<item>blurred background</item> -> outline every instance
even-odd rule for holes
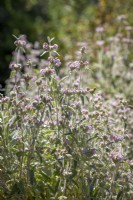
[[[115,23],[116,17],[119,15],[127,15],[128,19],[130,25],[133,25],[133,14],[132,10],[133,6],[133,0],[112,0],[114,1],[106,0],[42,0],[1,0],[0,3],[0,85],[5,88],[5,82],[9,76],[10,72],[9,68],[9,64],[12,58],[12,52],[15,48],[13,34],[17,36],[21,34],[25,34],[30,42],[34,42],[38,40],[41,45],[46,40],[47,36],[55,37],[55,42],[59,44],[60,48],[61,55],[69,54],[73,54],[75,50],[77,42],[81,42],[86,41],[91,37],[91,38],[95,37],[95,30],[97,26],[103,26],[107,31],[108,35],[113,35],[117,30],[117,23]]]

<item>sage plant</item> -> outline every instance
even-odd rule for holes
[[[15,40],[17,59],[10,65],[11,71],[11,76],[9,82],[8,95],[4,97],[0,97],[0,163],[0,198],[4,200],[8,199],[17,200],[17,199],[28,200],[48,200],[52,199],[59,200],[90,200],[94,199],[98,200],[133,199],[133,178],[132,176],[133,162],[129,152],[129,146],[132,136],[129,126],[131,111],[126,100],[117,94],[110,98],[105,92],[84,84],[84,74],[87,69],[91,67],[89,63],[86,59],[86,51],[85,47],[81,48],[80,53],[80,57],[75,61],[70,62],[67,66],[63,66],[62,62],[58,53],[58,45],[53,43],[54,39],[48,37],[48,41],[43,44],[41,50],[37,49],[32,49],[24,37],[20,36]],[[32,51],[32,59],[29,59],[29,51]],[[61,73],[67,67],[67,74]],[[97,31],[102,30],[100,27]],[[44,57],[44,60],[39,57]]]

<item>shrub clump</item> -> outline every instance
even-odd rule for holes
[[[94,88],[84,87],[83,81],[84,77],[83,74],[89,66],[88,60],[84,59],[85,48],[81,48],[81,55],[79,59],[68,64],[68,74],[64,75],[63,68],[58,52],[58,45],[53,43],[53,39],[48,38],[48,42],[43,44],[43,49],[33,48],[21,37],[16,39],[15,45],[16,45],[17,58],[15,62],[10,65],[11,69],[11,76],[9,81],[8,94],[6,97],[0,96],[0,194],[0,199],[11,199],[15,200],[20,199],[24,200],[29,199],[42,200],[47,199],[63,200],[110,199],[132,199],[133,179],[132,175],[133,163],[130,152],[130,142],[132,138],[130,117],[132,116],[131,108],[129,108],[126,100],[115,94],[113,98],[109,98],[103,91],[98,91]],[[40,61],[40,54],[46,58]],[[26,60],[22,59],[26,52],[27,54]],[[32,57],[29,56],[32,49]]]

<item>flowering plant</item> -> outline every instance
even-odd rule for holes
[[[9,82],[8,94],[6,97],[0,96],[0,160],[0,199],[20,199],[51,200],[49,199],[61,200],[66,199],[70,200],[115,199],[131,199],[133,196],[132,191],[133,185],[132,168],[133,166],[128,147],[132,138],[130,122],[128,119],[131,115],[131,110],[128,106],[126,100],[118,96],[110,99],[106,94],[101,91],[95,91],[96,88],[84,87],[82,75],[90,63],[84,58],[85,51],[85,47],[80,50],[81,55],[78,60],[68,64],[68,75],[64,75],[62,72],[63,67],[57,51],[59,45],[53,44],[53,38],[48,38],[48,42],[43,44],[43,50],[32,49],[32,53],[34,53],[34,59],[29,59],[30,45],[25,41],[23,37],[19,37],[15,43],[17,56],[16,62],[11,64],[11,76]],[[46,57],[48,56],[47,60],[39,60],[39,55]],[[27,53],[26,61],[22,58]]]

